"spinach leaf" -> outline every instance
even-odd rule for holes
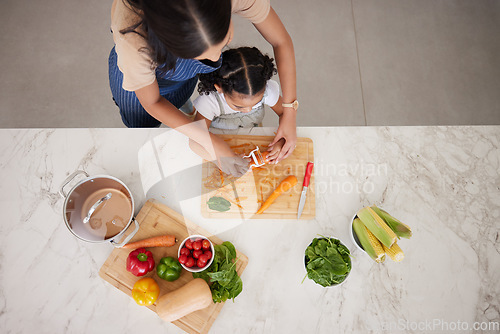
[[[228,299],[229,295],[229,291],[223,288],[216,282],[212,284],[211,288],[213,301],[216,303],[219,302],[224,302]]]
[[[217,282],[223,287],[228,287],[233,280],[234,276],[238,276],[236,271],[233,267],[233,266],[228,263],[225,263],[221,268],[221,270],[216,272],[209,272],[208,275],[213,282]]]
[[[213,196],[207,202],[209,208],[220,212],[224,212],[229,210],[231,205],[231,203],[223,197]]]
[[[236,250],[233,244],[227,241],[226,241],[222,243],[222,246],[224,246],[229,250],[230,258],[231,260],[236,258]]]
[[[234,302],[234,298],[240,294],[242,292],[243,286],[242,280],[236,275],[235,274],[235,278],[233,281],[231,285],[231,289],[229,289],[229,298],[233,299],[233,303]]]
[[[315,252],[313,247],[309,246],[311,247],[306,248],[305,254],[307,258],[310,258],[308,259],[313,260],[318,257]]]
[[[217,255],[221,257],[219,258],[227,262],[229,262],[235,258],[236,258],[236,251],[234,247],[231,243],[227,242],[225,243],[227,244],[222,243],[224,244],[214,246]]]

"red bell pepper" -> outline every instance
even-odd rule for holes
[[[130,253],[127,259],[126,269],[134,275],[137,276],[143,276],[154,269],[155,265],[154,259],[151,251],[147,251],[143,248],[139,248],[131,252]]]

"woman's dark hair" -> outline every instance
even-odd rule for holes
[[[176,59],[180,58],[191,59],[199,56],[210,47],[223,41],[228,32],[231,18],[231,0],[122,0],[140,17],[140,21],[133,25],[120,31],[121,34],[136,33],[144,37],[148,41],[150,55],[157,65],[159,69],[165,72],[175,67]]]
[[[263,54],[255,47],[241,47],[227,50],[222,53],[222,63],[220,68],[213,72],[199,75],[198,93],[203,94],[208,94],[216,91],[214,84],[220,86],[223,92],[230,95],[234,92],[252,96],[260,92],[265,89],[266,83],[276,72],[272,57]]]

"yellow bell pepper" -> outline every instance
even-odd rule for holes
[[[144,306],[148,306],[153,304],[158,298],[160,290],[159,286],[153,278],[147,277],[139,280],[134,284],[132,291],[132,296],[138,305]]]

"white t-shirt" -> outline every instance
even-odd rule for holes
[[[223,94],[216,92],[210,92],[209,95],[204,94],[197,97],[193,102],[195,108],[200,114],[209,120],[212,120],[221,114],[220,107],[215,94],[218,94],[222,102],[225,114],[240,113],[244,114],[245,113],[230,108],[225,99]],[[263,104],[265,104],[271,107],[275,106],[278,101],[280,95],[279,90],[279,84],[273,80],[268,80],[266,84],[264,95],[262,100],[252,107],[252,111],[254,110]]]

